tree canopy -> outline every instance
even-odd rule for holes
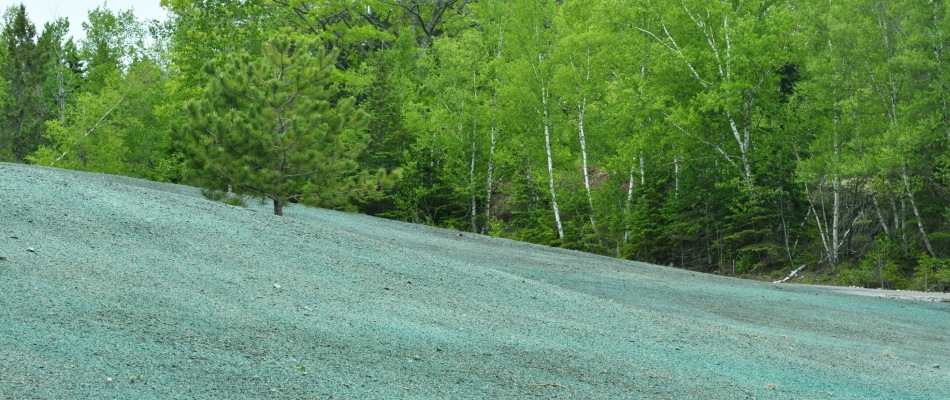
[[[200,97],[187,104],[189,123],[180,129],[194,169],[199,171],[199,178],[214,186],[234,189],[237,193],[264,197],[272,200],[275,215],[282,215],[283,206],[290,201],[297,201],[306,196],[323,196],[336,190],[344,190],[342,184],[347,180],[335,180],[328,177],[344,177],[356,169],[356,158],[365,146],[361,130],[365,119],[363,113],[355,108],[353,98],[340,98],[334,78],[334,54],[328,54],[312,39],[293,40],[289,35],[276,35],[266,43],[260,56],[254,58],[246,52],[237,52],[207,67],[211,78]],[[305,190],[314,182],[320,182],[319,190],[311,192]]]

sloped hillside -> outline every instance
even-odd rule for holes
[[[290,207],[283,218],[268,214],[268,206],[234,207],[206,200],[193,188],[102,175],[0,164],[0,398],[157,398],[392,399],[396,398],[763,399],[950,399],[950,304],[865,297],[815,288],[744,281],[330,211]]]

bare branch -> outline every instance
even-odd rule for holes
[[[102,121],[124,101],[127,95],[123,95],[116,104],[100,117],[100,119],[80,138],[73,142],[73,146],[78,145],[79,140],[87,137],[92,134]],[[67,155],[68,150],[62,153],[59,157],[49,164],[52,166],[57,162]]]
[[[708,88],[709,82],[702,79],[696,70],[678,46],[666,27],[665,24],[661,24],[662,27],[670,43],[667,43],[652,32],[639,27],[634,28],[649,35],[652,37],[665,47],[679,56],[690,70],[693,76],[704,88]]]
[[[735,157],[733,157],[716,144],[703,139],[701,139],[692,134],[683,128],[667,113],[663,112],[663,114],[672,125],[690,138],[710,146],[719,152],[725,159],[728,163],[734,167],[737,167],[737,164],[731,159]]]

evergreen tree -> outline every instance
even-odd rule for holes
[[[9,99],[4,104],[0,129],[0,160],[11,160],[19,162],[42,143],[43,131],[46,109],[42,95],[42,86],[45,79],[42,72],[43,63],[37,50],[35,26],[28,20],[25,6],[21,4],[7,10],[4,17],[3,44],[6,54],[6,61],[0,70],[0,74],[9,86]]]
[[[358,171],[355,159],[364,148],[366,140],[361,132],[365,115],[354,108],[354,99],[337,97],[338,89],[334,81],[334,55],[325,53],[316,41],[289,38],[285,35],[276,35],[264,48],[261,56],[253,58],[247,53],[232,55],[219,65],[209,64],[208,72],[212,77],[201,96],[187,105],[189,123],[180,131],[192,163],[204,184],[220,189],[231,188],[238,193],[272,200],[275,215],[281,215],[286,202],[302,200],[320,204],[341,204],[356,191],[369,191],[366,176]]]

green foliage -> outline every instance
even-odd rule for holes
[[[88,12],[88,22],[83,22],[82,26],[86,37],[80,43],[82,57],[86,62],[86,89],[94,93],[109,84],[109,80],[113,78],[117,71],[124,71],[133,61],[142,58],[141,54],[144,49],[145,33],[142,25],[135,17],[131,10],[119,11],[114,12],[103,5]]]
[[[111,75],[105,78],[108,83],[94,91],[84,91],[75,96],[66,107],[64,116],[46,121],[48,145],[41,146],[35,153],[26,158],[30,163],[73,169],[149,178],[163,181],[180,180],[180,172],[175,172],[176,157],[171,147],[170,124],[156,113],[165,96],[162,72],[156,64],[145,58],[132,64],[126,73],[112,68]]]
[[[37,50],[35,25],[28,20],[25,6],[21,4],[7,9],[4,14],[2,38],[4,53],[3,64],[0,68],[0,76],[5,83],[7,100],[3,102],[2,116],[0,125],[0,160],[20,162],[43,143],[44,123],[48,113],[42,95],[42,88],[45,78],[43,67],[45,54]]]
[[[162,0],[162,4],[173,15],[170,41],[169,58],[179,73],[175,78],[181,82],[175,87],[184,97],[197,97],[206,83],[205,64],[212,61],[220,62],[229,55],[238,52],[245,52],[258,56],[264,47],[267,34],[280,26],[275,20],[281,16],[270,13],[267,5],[268,1],[260,0],[220,0],[202,1],[180,0]]]
[[[178,183],[183,181],[187,173],[184,153],[179,152],[175,152],[170,155],[163,157],[157,159],[153,168],[149,169],[148,179],[161,182]]]
[[[355,109],[353,98],[337,98],[338,89],[333,81],[333,55],[325,53],[316,41],[276,34],[267,44],[259,57],[245,52],[232,55],[224,61],[208,65],[209,82],[200,98],[188,103],[189,122],[179,129],[190,163],[198,173],[198,179],[210,188],[232,187],[236,193],[266,198],[273,202],[275,214],[281,215],[283,206],[289,201],[302,201],[318,204],[340,205],[363,191],[373,191],[367,171],[359,171],[355,159],[365,147],[366,140],[361,131],[364,125],[364,114]]]
[[[45,55],[46,62],[43,68],[45,75],[45,80],[43,84],[43,95],[46,102],[45,106],[49,111],[49,118],[55,118],[64,119],[69,102],[74,100],[83,83],[83,77],[85,61],[81,58],[79,51],[71,38],[67,38],[69,26],[69,21],[65,19],[60,19],[53,22],[47,23],[37,42],[37,50]]]
[[[233,206],[246,207],[247,205],[246,200],[241,196],[231,193],[214,189],[201,189],[202,195],[209,200],[222,202]]]
[[[912,289],[930,292],[932,291],[941,292],[950,292],[950,258],[936,258],[924,255],[919,258]]]
[[[840,280],[843,285],[865,287],[872,287],[890,289],[908,289],[909,284],[907,263],[902,259],[906,257],[897,246],[884,239],[877,239],[857,268],[844,269],[840,274]]]

